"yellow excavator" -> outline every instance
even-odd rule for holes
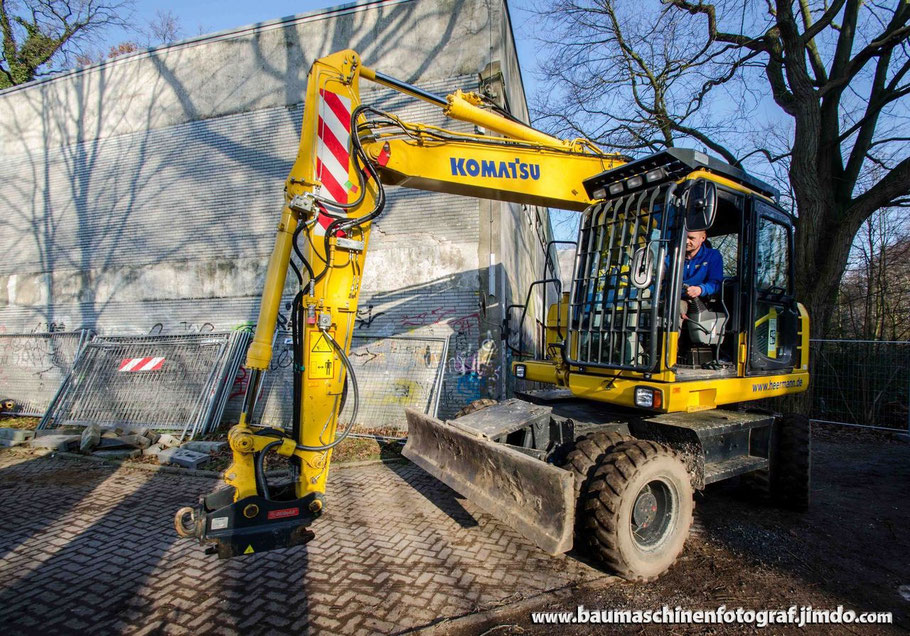
[[[555,292],[555,302],[546,309],[540,353],[524,350],[528,305],[512,306],[502,331],[513,352],[512,375],[539,387],[498,403],[487,400],[469,406],[447,423],[409,409],[406,457],[554,555],[577,547],[626,579],[649,580],[667,570],[681,551],[692,521],[694,489],[739,476],[767,497],[792,508],[806,508],[809,496],[809,422],[757,407],[755,402],[808,389],[809,318],[794,296],[793,219],[778,204],[774,188],[723,162],[696,151],[673,148],[635,161],[605,152],[585,140],[563,141],[524,125],[476,94],[458,92],[442,98],[364,66],[356,52],[342,51],[317,60],[310,69],[299,153],[286,183],[284,205],[268,267],[256,331],[245,365],[252,372],[239,422],[228,434],[234,461],[223,475],[227,486],[176,512],[178,534],[197,539],[223,558],[303,544],[314,537],[311,527],[325,508],[324,492],[333,448],[345,439],[357,418],[360,392],[348,357],[372,223],[384,209],[386,184],[578,211],[582,214],[570,289],[546,277],[532,284]],[[291,318],[294,347],[294,420],[290,431],[256,425],[251,420],[263,374],[269,365],[276,322],[289,266],[299,281]],[[368,80],[441,108],[448,117],[472,124],[473,134],[407,121],[361,101],[360,81]],[[700,235],[723,259],[723,276],[714,282],[712,294],[691,294],[685,284],[703,252],[687,253],[687,238]],[[269,452],[290,458],[293,479],[280,484],[267,482],[263,465]],[[336,422],[346,400],[353,400],[352,419],[339,430]]]

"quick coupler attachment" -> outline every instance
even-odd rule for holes
[[[206,554],[216,554],[221,558],[228,558],[305,544],[316,536],[308,528],[321,514],[323,502],[321,493],[312,493],[300,499],[274,501],[258,496],[249,496],[234,503],[233,498],[234,489],[229,487],[203,497],[197,506],[180,508],[175,517],[175,525],[178,535],[185,538],[196,538],[202,545],[208,545]]]

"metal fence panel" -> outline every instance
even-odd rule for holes
[[[811,340],[810,379],[811,418],[818,420],[846,424],[910,430],[910,346],[910,342],[843,340]]]
[[[25,334],[0,334],[0,399],[12,399],[17,405],[16,415],[42,416],[73,367],[74,361],[90,335],[87,329],[75,332],[33,333]]]
[[[356,424],[360,428],[406,428],[403,413],[404,407],[414,408],[433,415],[437,413],[449,342],[446,338],[393,336],[377,338],[355,335],[352,339],[350,358],[360,388],[360,407]],[[292,419],[293,389],[292,363],[293,359],[291,333],[282,331],[277,334],[272,362],[264,380],[254,420],[265,425],[290,428]],[[352,414],[352,399],[348,401],[338,421],[348,422]],[[241,397],[236,389],[232,397]]]
[[[114,336],[96,337],[86,345],[63,389],[40,424],[41,428],[69,425],[86,425],[144,427],[177,431],[190,437],[213,428],[220,419],[224,389],[248,340],[246,332],[231,332],[170,336]]]

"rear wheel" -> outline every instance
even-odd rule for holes
[[[777,441],[774,447],[775,458],[772,454],[770,481],[772,495],[782,506],[799,511],[805,511],[809,508],[811,483],[811,423],[805,415],[792,414],[781,417],[777,431]]]
[[[682,550],[692,523],[694,506],[693,491],[688,472],[683,464],[667,446],[644,440],[620,442],[598,464],[593,475],[584,487],[579,501],[581,535],[592,555],[622,577],[630,580],[646,581],[655,579],[673,564]]]
[[[772,432],[768,469],[754,472],[744,476],[743,481],[749,491],[760,498],[774,505],[798,511],[807,511],[810,500],[811,476],[811,423],[806,416],[797,414],[787,414],[775,419]]]

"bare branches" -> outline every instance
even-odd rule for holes
[[[728,112],[719,120],[705,114],[712,105],[711,94],[732,81],[740,70],[750,64],[755,54],[740,55],[734,45],[715,43],[686,27],[685,17],[675,11],[659,10],[654,6],[640,10],[614,0],[563,0],[540,9],[541,41],[551,58],[542,67],[550,86],[559,87],[539,97],[534,112],[537,122],[555,133],[575,135],[584,132],[601,144],[617,149],[654,151],[675,145],[686,139],[720,154],[735,163],[738,150],[713,138],[715,134],[725,134],[737,128],[736,120],[748,106]]]
[[[126,26],[132,6],[132,0],[25,0],[16,4],[0,0],[0,31],[3,37],[2,57],[0,57],[0,88],[21,84],[30,81],[52,66],[54,60],[65,58],[67,53],[78,53],[82,44],[110,26]]]
[[[845,213],[846,218],[863,220],[867,218],[877,210],[891,205],[892,201],[902,199],[910,195],[910,156],[902,160],[871,187],[850,203]]]

